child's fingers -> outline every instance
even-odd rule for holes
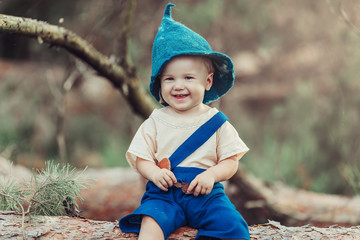
[[[203,187],[201,191],[201,194],[209,195],[211,192],[212,188],[204,187]]]
[[[168,170],[167,174],[170,178],[172,182],[172,183],[176,183],[177,181],[177,180],[173,172],[169,171]]]
[[[168,187],[166,186],[167,185],[160,181],[154,184],[159,188],[164,191],[168,191]]]
[[[202,185],[198,184],[193,191],[193,195],[197,197],[198,196],[201,194],[203,195],[206,194],[206,195],[210,194],[210,193],[212,189],[205,186],[200,186]]]
[[[167,192],[168,188],[172,187],[173,185],[173,184],[172,180],[168,177],[165,178],[160,181],[160,183],[162,186],[161,190],[162,188],[162,190],[166,189]]]
[[[165,169],[162,169],[162,173],[159,176],[159,181],[158,181],[161,185],[162,186],[161,188],[163,191],[165,187],[166,191],[169,187],[171,187],[177,182],[176,179],[175,175],[170,171]]]
[[[190,184],[187,190],[188,195],[189,194],[194,194],[192,195],[197,196],[201,194],[206,194],[206,195],[210,194],[212,190],[212,186],[211,186],[207,184],[201,184],[201,182],[199,182],[198,178],[195,178]]]
[[[165,181],[164,185],[166,185],[168,187],[172,187],[174,183],[174,182],[170,174],[165,174],[163,180]]]
[[[174,174],[170,171],[166,169],[161,169],[156,175],[153,179],[154,184],[162,190],[165,191],[167,191],[169,187],[172,187],[177,181],[177,180]]]
[[[198,183],[196,179],[194,179],[190,184],[187,190],[188,195],[189,194],[193,193],[194,190]]]
[[[201,188],[202,190],[201,186],[197,185],[194,190],[193,193],[193,194],[195,197],[199,196],[200,192],[201,194]]]

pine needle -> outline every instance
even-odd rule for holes
[[[59,164],[47,161],[45,169],[39,172],[38,176],[33,177],[29,187],[33,191],[28,212],[34,215],[55,216],[68,214],[71,209],[75,211],[78,207],[76,199],[82,201],[83,199],[80,194],[81,190],[85,189],[89,186],[84,179],[81,179],[81,176],[85,170],[81,172],[77,171],[68,164]]]
[[[18,184],[14,181],[13,177],[9,177],[5,182],[4,178],[0,184],[1,187],[0,192],[0,210],[5,211],[13,211],[20,212],[21,210],[19,204],[20,203],[21,204],[22,203],[21,198],[22,200],[22,192],[21,192]]]
[[[21,221],[23,239],[25,239],[24,220],[25,222],[25,213],[24,209],[22,205],[23,201],[23,195],[20,189],[18,184],[14,181],[12,176],[10,176],[7,181],[3,180],[0,185],[1,186],[0,195],[0,210],[4,211],[8,211],[11,210],[17,212],[21,212],[22,216],[22,223]]]
[[[89,179],[83,179],[82,176],[85,170],[81,171],[76,170],[75,168],[68,164],[61,164],[48,161],[45,168],[32,176],[30,183],[20,185],[10,176],[5,182],[5,179],[0,182],[0,210],[5,211],[13,211],[24,214],[29,215],[58,216],[62,215],[77,216],[78,208],[78,201],[84,201],[80,194],[81,190],[88,188],[88,183]],[[29,203],[27,210],[25,212],[22,205],[25,200]]]

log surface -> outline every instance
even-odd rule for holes
[[[40,217],[29,222],[28,219],[25,223],[25,229],[26,239],[37,239],[41,240],[54,239],[123,239],[133,240],[137,239],[137,234],[133,233],[125,233],[121,232],[116,222],[99,221],[61,216],[59,217]],[[258,225],[249,227],[251,240],[266,239],[297,239],[301,240],[324,239],[334,240],[341,239],[360,239],[360,226],[347,228],[343,227],[334,226],[326,228],[321,228],[308,225],[297,227],[286,227],[275,221],[270,221],[266,224]],[[21,224],[21,216],[10,212],[0,212],[0,239],[23,239]],[[169,237],[168,240],[194,240],[198,230],[187,227],[180,228]]]
[[[270,185],[246,172],[244,168],[240,167],[238,172],[230,181],[230,187],[228,190],[228,196],[242,214],[249,224],[266,223],[268,219],[274,220],[278,221],[287,226],[295,226],[307,224],[312,224],[318,226],[323,226],[338,225],[347,226],[360,225],[360,196],[356,196],[350,197],[332,194],[318,193],[300,189],[296,189],[280,183]]]

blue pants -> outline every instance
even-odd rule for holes
[[[146,191],[141,201],[141,205],[132,213],[120,219],[119,224],[120,229],[124,232],[140,232],[142,215],[147,215],[155,219],[163,231],[165,240],[174,231],[178,228],[185,225],[198,229],[197,239],[203,236],[216,238],[239,239],[250,239],[248,227],[245,221],[225,194],[222,183],[216,183],[212,191],[209,195],[200,195],[196,197],[190,194],[184,194],[180,188],[171,187],[168,191],[163,191],[149,181],[146,186]],[[189,183],[200,173],[205,169],[177,167],[173,171],[179,182],[184,182]]]

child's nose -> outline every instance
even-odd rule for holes
[[[174,89],[184,89],[184,81],[181,79],[176,79],[174,83]]]

